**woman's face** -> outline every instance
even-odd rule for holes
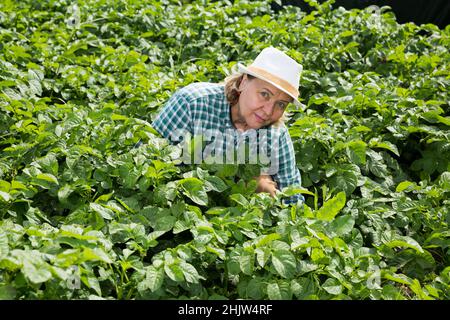
[[[256,78],[249,79],[246,74],[245,74],[239,86],[240,94],[236,109],[234,113],[236,122],[242,124],[245,129],[258,129],[276,122],[281,118],[287,105],[294,100],[290,96],[266,81]]]

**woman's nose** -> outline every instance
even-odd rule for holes
[[[271,116],[273,112],[274,105],[272,101],[270,100],[265,102],[264,101],[263,110],[266,114],[267,116]]]

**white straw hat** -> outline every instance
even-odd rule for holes
[[[273,47],[269,47],[262,50],[260,54],[256,58],[250,66],[246,67],[238,62],[238,71],[251,75],[268,82],[284,92],[294,99],[293,103],[299,107],[300,103],[298,100],[299,93],[298,89],[300,80],[300,77],[303,67],[290,57],[283,52]]]

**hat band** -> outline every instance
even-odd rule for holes
[[[292,97],[297,98],[299,94],[299,91],[287,81],[282,79],[263,69],[251,65],[246,68],[250,71],[258,74],[286,90],[288,94],[290,94]]]

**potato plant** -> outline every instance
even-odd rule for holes
[[[446,299],[450,299],[450,108],[449,104],[450,68],[450,26],[442,30],[433,25],[398,24],[389,8],[356,10],[331,9],[332,0],[319,5],[315,0],[308,1],[314,10],[309,14],[289,5],[278,12],[272,11],[269,1],[185,1],[83,0],[0,1],[0,299]],[[246,165],[182,165],[177,158],[180,148],[157,136],[150,123],[173,91],[195,81],[221,82],[237,62],[248,63],[268,44],[284,50],[305,66],[300,88],[302,107],[290,106],[288,124],[305,189],[284,189],[275,198],[254,192],[256,186],[251,178],[258,167]],[[304,193],[305,205],[285,205],[283,199],[295,193]]]

